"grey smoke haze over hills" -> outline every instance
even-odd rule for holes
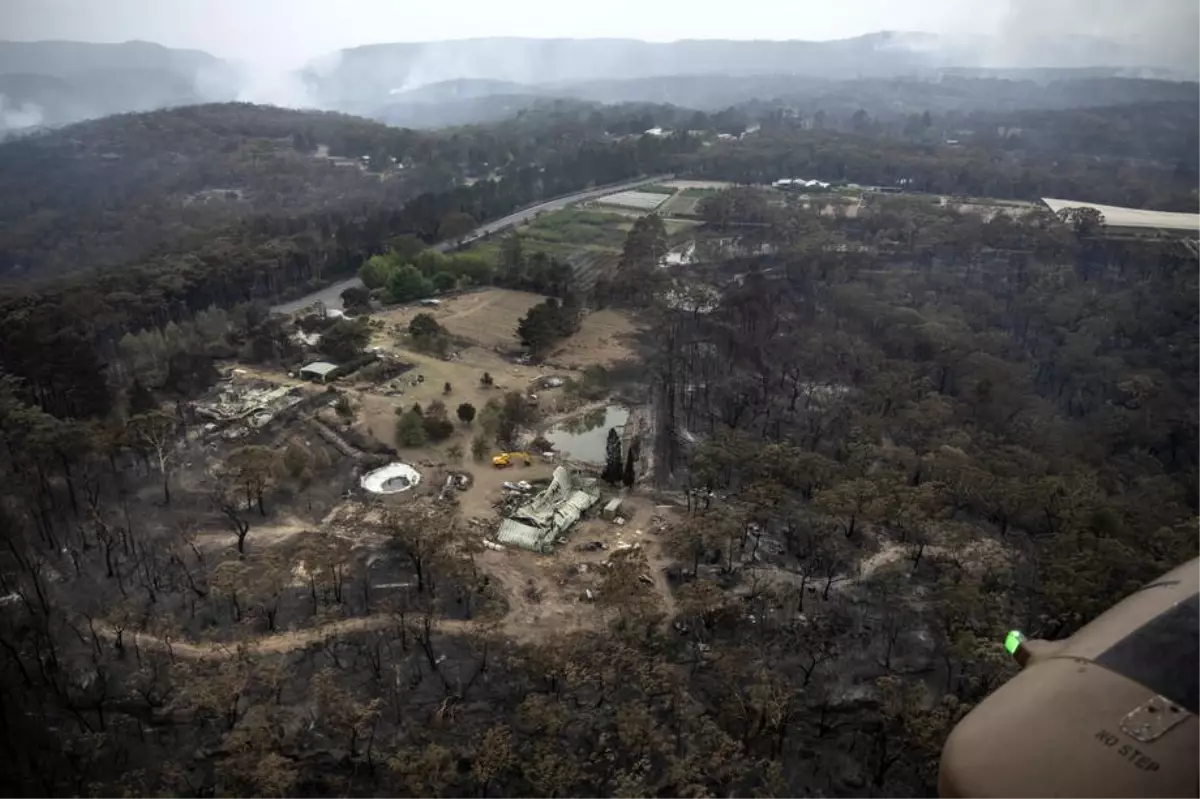
[[[405,95],[423,86],[462,79],[561,85],[594,80],[619,80],[682,75],[742,75],[788,73],[832,78],[865,75],[891,75],[914,70],[936,61],[938,56],[912,52],[903,41],[919,37],[878,34],[854,39],[828,42],[721,41],[717,40],[654,43],[625,39],[532,39],[506,38],[366,46],[343,51],[339,60],[305,70],[305,80],[317,105],[356,108],[378,103],[392,96]]]
[[[148,42],[105,44],[57,41],[34,42],[0,42],[0,130],[57,125],[118,112],[149,110],[173,105],[234,99],[241,79],[236,69],[226,62],[202,51],[170,49]]]
[[[1196,78],[1200,5],[1193,0],[1052,0],[932,0],[898,3],[881,0],[843,0],[836,4],[744,0],[734,8],[711,0],[613,0],[604,6],[564,7],[545,0],[514,0],[503,5],[477,0],[442,5],[381,0],[361,0],[332,7],[316,0],[107,0],[7,0],[0,8],[0,31],[16,39],[103,39],[124,44],[86,44],[68,41],[0,42],[0,128],[53,125],[114,112],[229,99],[370,113],[390,107],[505,96],[588,95],[573,86],[604,81],[603,99],[624,99],[620,82],[672,76],[791,75],[831,80],[932,74],[945,67],[1111,67],[1168,70],[1176,77]],[[928,33],[877,33],[881,30],[916,28]],[[627,99],[645,94],[643,85]]]
[[[1159,67],[1195,75],[1200,61],[1200,3],[1190,0],[1010,0],[997,32],[982,42],[984,48],[980,53],[981,66],[1136,66]]]

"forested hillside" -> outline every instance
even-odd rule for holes
[[[71,415],[88,416],[107,408],[96,388],[119,339],[127,332],[187,321],[203,309],[272,299],[354,273],[368,257],[384,251],[390,239],[407,233],[429,242],[437,241],[446,216],[490,220],[542,199],[638,176],[673,163],[674,155],[698,148],[695,139],[646,137],[608,142],[582,126],[543,124],[534,132],[522,127],[464,129],[429,137],[352,118],[227,104],[103,120],[40,138],[0,146],[0,158],[11,158],[21,186],[37,194],[37,172],[21,168],[22,154],[33,160],[45,146],[54,193],[43,208],[26,202],[20,191],[4,196],[12,220],[1,235],[23,243],[41,270],[20,269],[27,278],[107,266],[101,273],[62,279],[40,287],[14,286],[0,298],[0,364]],[[373,159],[412,159],[414,166],[380,176],[328,164],[295,149],[315,147],[326,138],[332,152],[371,153]],[[133,127],[132,142],[148,142],[145,149],[109,138],[90,145],[72,143],[71,133],[93,126],[102,132]],[[115,147],[145,169],[128,178],[103,155]],[[195,209],[179,200],[184,178],[190,190],[221,189]],[[454,176],[494,168],[494,177],[456,186]],[[236,177],[260,181],[245,187],[247,200],[226,195]],[[126,198],[123,210],[107,212],[110,190]],[[294,186],[299,199],[267,189],[276,182]],[[176,146],[160,129],[191,134]],[[76,146],[99,156],[77,160],[70,154]],[[8,249],[10,278],[21,252]],[[88,204],[75,204],[72,179]],[[72,176],[54,179],[55,166]]]
[[[43,127],[52,127],[123,112],[147,111],[186,104],[227,101],[236,98],[241,77],[234,66],[203,51],[170,48],[150,42],[99,43],[72,41],[0,41],[0,141],[8,134],[23,135]]]
[[[421,133],[335,113],[295,111],[247,104],[222,104],[111,117],[0,145],[0,275],[9,280],[43,279],[71,272],[160,260],[173,252],[203,259],[207,250],[243,252],[300,235],[328,237],[333,228],[370,227],[368,248],[380,248],[389,236],[409,231],[433,241],[442,213],[462,210],[481,220],[505,214],[525,203],[662,169],[671,154],[699,147],[699,142],[674,140],[606,141],[603,129],[570,123],[571,116],[539,116],[537,124],[455,129],[437,133]],[[296,282],[291,278],[256,289],[260,296],[273,296]],[[330,271],[351,272],[358,265],[337,261]],[[302,279],[316,278],[325,265]]]
[[[0,383],[4,481],[0,669],[10,792],[209,795],[930,795],[940,746],[955,721],[1014,672],[1000,645],[1006,628],[1061,638],[1157,574],[1196,555],[1197,274],[1195,260],[1177,241],[1106,241],[1043,211],[983,218],[902,198],[876,200],[860,216],[820,215],[800,203],[773,203],[742,187],[702,201],[704,262],[664,271],[654,255],[663,226],[650,216],[630,231],[613,291],[595,297],[647,322],[649,349],[627,390],[651,389],[656,489],[636,487],[673,515],[595,565],[596,591],[554,611],[580,627],[531,624],[517,613],[543,601],[534,585],[505,596],[496,568],[529,556],[561,582],[579,578],[546,554],[504,552],[491,562],[453,503],[348,504],[324,517],[354,480],[343,458],[308,455],[278,427],[243,442],[169,443],[200,427],[179,414],[215,375],[212,358],[236,352],[265,372],[285,360],[282,330],[251,307],[209,310],[126,338],[105,355],[108,375],[62,363],[62,379],[38,371]],[[23,368],[61,337],[29,316],[46,308],[9,306],[6,368]],[[60,321],[113,313],[136,299],[75,289]],[[79,325],[74,351],[81,363],[94,351]],[[308,520],[293,526],[274,508],[287,504]],[[287,440],[287,456],[274,458],[271,442]],[[355,322],[326,327],[357,336]]]
[[[950,70],[923,77],[834,79],[795,74],[715,75],[675,73],[643,78],[521,84],[509,82],[462,79],[439,82],[353,107],[354,112],[398,124],[425,127],[437,122],[441,112],[459,118],[475,114],[478,120],[492,119],[505,106],[530,107],[553,98],[569,98],[576,102],[667,104],[714,114],[732,106],[748,110],[773,106],[810,119],[819,113],[829,119],[850,117],[858,110],[889,123],[912,114],[928,113],[937,117],[1004,116],[999,125],[1014,126],[1012,115],[1030,111],[1058,111],[1152,103],[1197,104],[1195,83],[1117,77],[1114,70],[1050,70],[957,72]],[[1155,127],[1146,119],[1130,118],[1128,123],[1152,134]]]
[[[12,282],[143,262],[174,252],[201,253],[205,248],[247,240],[258,246],[277,235],[280,224],[290,236],[345,220],[392,216],[417,195],[432,192],[451,197],[445,207],[483,219],[504,213],[521,204],[640,174],[683,168],[707,177],[753,182],[796,176],[902,186],[914,191],[1030,199],[1050,195],[1168,210],[1195,209],[1197,104],[1180,102],[1074,110],[872,117],[866,113],[798,115],[771,104],[756,104],[709,114],[667,106],[633,105],[602,107],[560,100],[548,102],[497,125],[421,133],[344,115],[239,104],[210,105],[110,117],[0,145],[0,278]],[[743,132],[756,121],[764,129],[747,140],[704,146],[705,135]],[[661,139],[639,135],[654,126],[695,132]],[[437,218],[421,220],[414,232],[429,240],[436,236]],[[405,212],[427,213],[427,198]],[[269,291],[277,293],[288,285],[271,281]],[[333,272],[351,271],[353,265],[338,263]],[[949,146],[942,140],[948,136],[965,137]]]
[[[1109,239],[1098,219],[1010,202],[941,203],[938,194],[1030,199],[1046,194],[1161,207],[1194,205],[1186,152],[1173,153],[1183,127],[1154,138],[1152,156],[1035,113],[1022,119],[1041,139],[997,137],[948,145],[936,113],[895,124],[855,112],[829,130],[777,112],[749,131],[738,111],[708,115],[647,106],[599,109],[550,104],[502,124],[421,134],[336,115],[226,104],[112,118],[1,146],[3,254],[8,274],[57,279],[14,286],[0,298],[0,783],[9,795],[682,796],[929,795],[941,746],[953,724],[1015,671],[1000,642],[1009,627],[1049,639],[1069,635],[1113,602],[1196,554],[1198,268],[1194,252],[1172,238]],[[498,472],[488,455],[501,445],[517,460],[550,447],[544,405],[560,400],[574,411],[620,400],[643,420],[623,459],[619,431],[610,427],[607,478],[636,517],[582,520],[551,553],[506,548],[492,540],[514,475],[551,474],[565,456]],[[687,219],[569,210],[540,229],[567,253],[572,235],[625,237],[620,253],[577,248],[605,268],[591,290],[567,264],[512,237],[451,258],[423,248],[548,197],[666,170],[693,182],[643,186]],[[271,316],[265,303],[363,269],[352,319]],[[400,458],[429,478],[390,495],[368,492],[363,475]],[[931,194],[896,196],[839,186],[803,194],[761,186],[782,177],[826,178]],[[300,365],[329,358],[339,364],[326,384],[304,383]],[[558,298],[472,286],[482,274]],[[543,367],[516,355],[547,357],[567,338],[578,354]],[[666,136],[639,132],[666,118],[677,128]],[[411,313],[436,287],[443,299]]]
[[[0,218],[0,271],[6,278],[40,277],[134,261],[161,249],[180,250],[197,246],[216,229],[253,216],[284,218],[331,211],[357,213],[371,206],[397,206],[420,191],[423,170],[414,168],[412,177],[398,172],[390,161],[370,174],[359,169],[360,155],[412,157],[420,135],[340,114],[298,111],[238,104],[200,106],[109,117],[0,145],[0,172],[3,183]],[[319,145],[327,155],[351,157],[356,163],[341,166],[316,154]]]
[[[962,146],[928,143],[921,132],[905,137],[861,117],[859,133],[810,129],[778,116],[741,140],[712,142],[712,133],[745,125],[736,112],[708,115],[646,105],[595,110],[573,104],[547,108],[502,124],[422,134],[345,116],[230,104],[115,117],[0,146],[5,181],[0,256],[9,282],[105,268],[101,277],[61,281],[33,292],[19,290],[5,298],[0,362],[4,368],[62,396],[87,397],[116,341],[131,330],[184,321],[203,308],[281,297],[353,272],[397,235],[410,234],[434,242],[447,215],[465,214],[475,221],[493,219],[541,199],[654,172],[685,170],[695,176],[765,183],[787,175],[897,186],[917,191],[1030,199],[1049,195],[1180,210],[1196,208],[1195,187],[1182,169],[1131,158],[1116,161],[1071,154],[1070,141],[1051,135],[1042,142],[1049,152],[1024,154],[988,140]],[[709,134],[656,136],[630,134],[663,119]],[[321,146],[350,160],[397,163],[376,172],[336,165],[316,154]]]
[[[1193,97],[1189,100],[1153,101],[1146,99],[1126,103],[1065,110],[1023,110],[1004,113],[973,112],[947,115],[945,126],[951,136],[970,135],[973,143],[996,144],[1009,152],[1042,156],[1068,153],[1098,157],[1110,160],[1133,159],[1138,163],[1180,170],[1179,178],[1194,176],[1198,160],[1197,131],[1200,126],[1200,102],[1196,100],[1197,87],[1191,83]]]
[[[685,160],[683,168],[705,177],[747,183],[767,182],[785,176],[879,185],[926,193],[1033,200],[1048,196],[1162,210],[1195,211],[1198,206],[1194,159],[1183,145],[1194,140],[1194,132],[1181,123],[1170,147],[1157,151],[1172,155],[1169,160],[1138,158],[1125,146],[1126,157],[1100,153],[1112,146],[1110,142],[1082,141],[1085,134],[1068,122],[1071,115],[1087,127],[1090,112],[1047,112],[1055,121],[1053,129],[1035,129],[1013,141],[995,135],[991,124],[981,140],[929,141],[920,131],[922,123],[916,118],[917,134],[908,137],[897,131],[877,131],[868,116],[860,112],[847,131],[810,130],[786,122],[764,125],[760,134],[740,141],[722,142]],[[1095,146],[1100,152],[1080,151],[1074,147]],[[1183,117],[1196,114],[1194,106]],[[1065,136],[1066,128],[1077,132]]]

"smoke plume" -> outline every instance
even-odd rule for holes
[[[1200,5],[1193,0],[1081,0],[1009,0],[1007,13],[983,57],[988,66],[1079,66],[1154,67],[1195,74],[1200,57]]]
[[[34,127],[42,124],[44,115],[40,107],[35,104],[29,103],[18,104],[10,102],[6,96],[0,93],[0,131],[11,131]]]

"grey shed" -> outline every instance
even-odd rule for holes
[[[301,368],[299,372],[301,378],[305,378],[316,379],[323,383],[326,382],[330,374],[334,372],[338,368],[336,364],[321,361],[317,361],[309,364]]]

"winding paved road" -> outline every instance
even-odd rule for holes
[[[478,227],[469,233],[461,242],[468,243],[517,225],[543,213],[560,210],[571,205],[622,191],[630,190],[641,186],[673,179],[674,175],[657,175],[623,183],[585,190],[534,205]],[[320,300],[330,309],[342,309],[341,293],[348,288],[362,286],[361,280],[355,277],[334,284],[295,300],[272,306],[272,313],[292,314]],[[433,245],[433,249],[444,252],[452,248],[450,241]]]

